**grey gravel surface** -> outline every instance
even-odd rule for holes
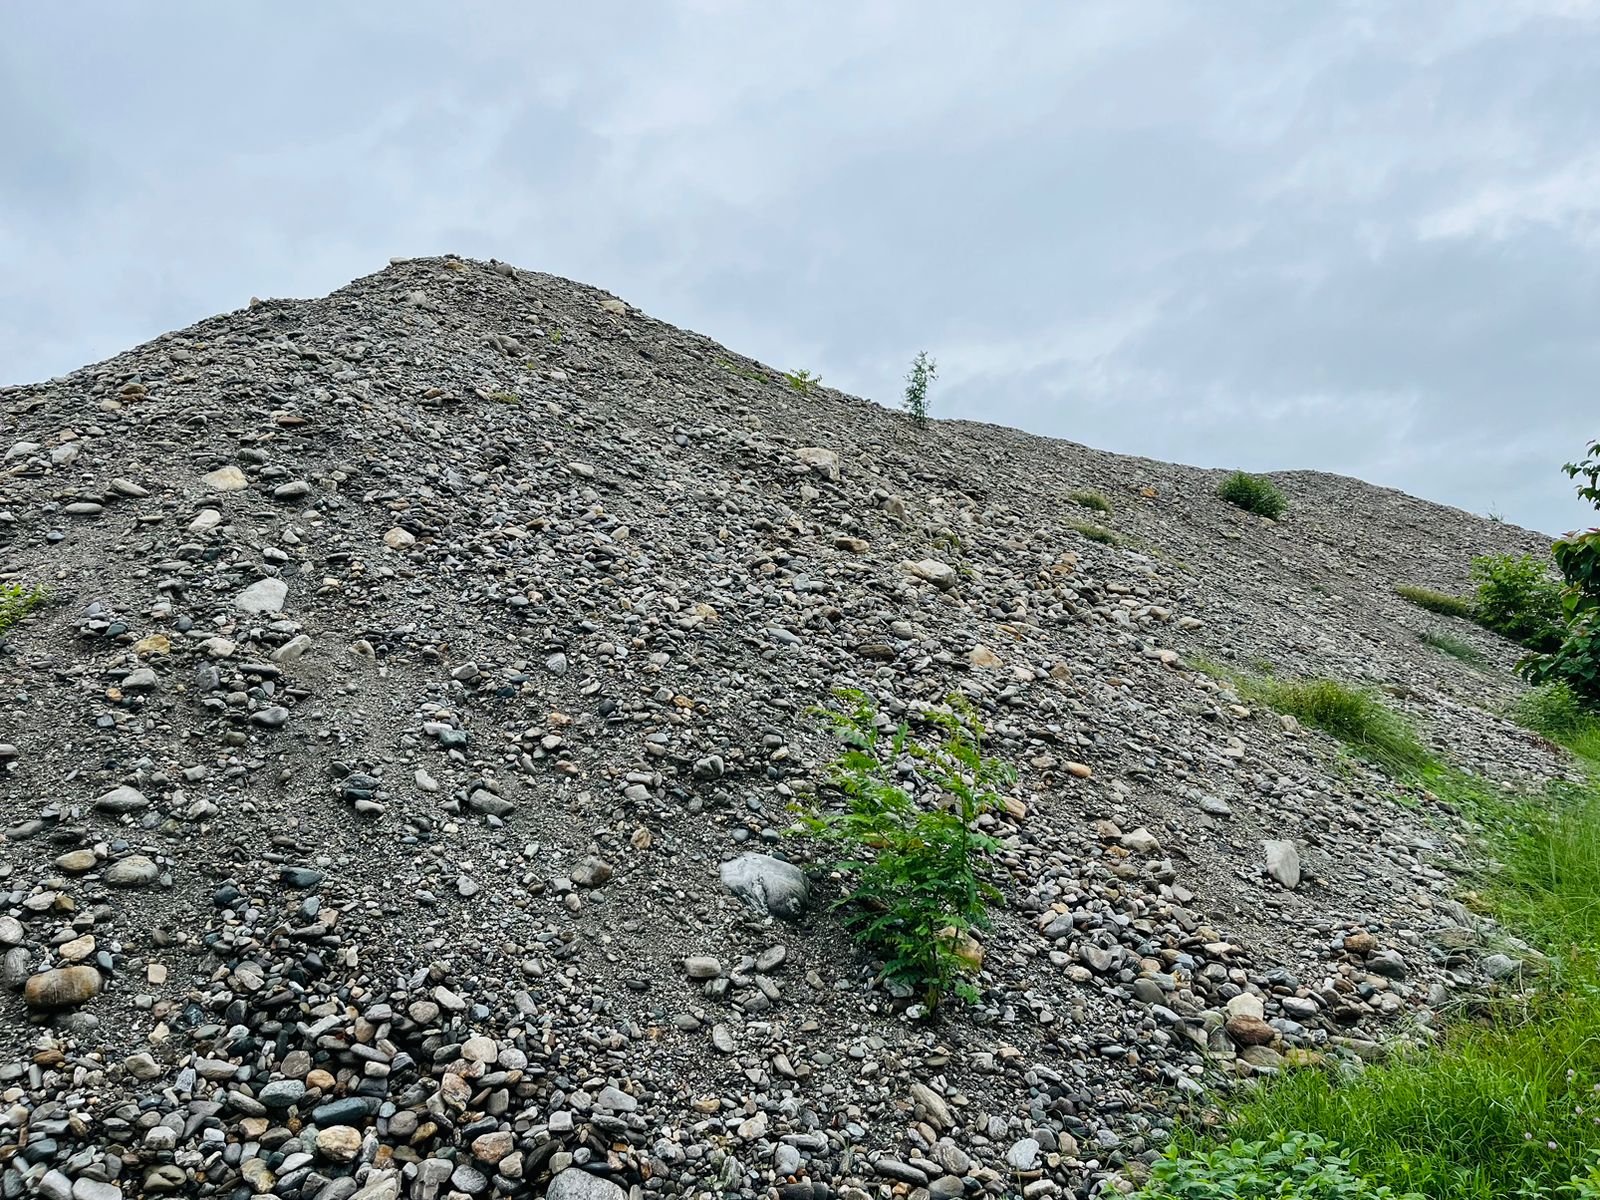
[[[1246,705],[1190,661],[1334,675],[1389,691],[1442,756],[1507,782],[1567,771],[1554,750],[1504,721],[1516,649],[1456,621],[1488,665],[1470,668],[1419,641],[1440,619],[1393,597],[1400,581],[1461,590],[1471,554],[1542,548],[1536,535],[1345,478],[1276,474],[1293,507],[1272,524],[1216,500],[1218,473],[1116,455],[972,422],[911,423],[899,414],[822,387],[800,396],[776,372],[582,284],[452,257],[398,262],[321,300],[257,302],[48,383],[0,389],[0,576],[47,586],[53,599],[0,647],[0,1196],[93,1200],[161,1194],[323,1200],[513,1196],[1043,1197],[1126,1188],[1202,1091],[1328,1057],[1370,1058],[1517,972],[1519,948],[1454,901],[1473,846],[1453,817],[1426,799],[1398,805],[1390,782],[1323,736]],[[993,832],[1004,904],[984,941],[979,1003],[931,1021],[842,935],[816,847],[785,833],[834,747],[806,710],[848,684],[910,722],[955,689],[970,695],[1020,780]],[[1107,516],[1070,502],[1087,487],[1112,502]],[[1119,545],[1085,537],[1082,522],[1110,527]]]

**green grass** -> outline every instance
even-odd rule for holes
[[[1288,507],[1287,497],[1266,476],[1252,475],[1242,471],[1235,471],[1224,479],[1218,487],[1217,494],[1220,498],[1246,511],[1275,520],[1282,516]]]
[[[1584,708],[1578,697],[1568,684],[1558,680],[1529,691],[1512,706],[1511,715],[1519,724],[1567,748],[1581,757],[1600,766],[1600,716]]]
[[[1112,511],[1112,506],[1109,500],[1100,492],[1093,490],[1077,490],[1070,493],[1068,498],[1074,503],[1082,507],[1108,516]]]
[[[1112,546],[1120,546],[1123,539],[1117,532],[1096,523],[1076,521],[1068,519],[1063,522],[1069,528],[1091,541]]]
[[[47,594],[44,588],[12,583],[0,584],[0,638],[46,601]]]
[[[1395,592],[1405,600],[1436,614],[1471,620],[1475,619],[1475,608],[1472,600],[1418,586],[1402,584],[1395,587]]]
[[[1472,665],[1482,665],[1485,661],[1484,656],[1472,645],[1440,628],[1423,633],[1420,638],[1423,643],[1449,656]]]
[[[1435,765],[1435,760],[1407,720],[1388,706],[1372,691],[1324,678],[1298,679],[1241,675],[1233,679],[1240,696],[1293,716],[1301,723],[1322,730],[1344,743],[1351,751],[1397,776],[1420,772]]]

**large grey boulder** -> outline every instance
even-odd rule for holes
[[[764,914],[792,920],[802,913],[809,897],[809,882],[801,869],[793,864],[760,853],[746,853],[721,865],[722,883],[733,893]]]

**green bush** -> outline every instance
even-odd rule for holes
[[[1084,508],[1103,514],[1109,515],[1112,511],[1112,505],[1104,495],[1094,490],[1077,490],[1069,493],[1069,499],[1074,503]]]
[[[823,384],[820,375],[814,374],[806,369],[800,369],[795,371],[783,373],[783,378],[794,391],[803,396],[808,395]]]
[[[1175,1147],[1153,1165],[1149,1182],[1136,1194],[1144,1200],[1425,1200],[1417,1193],[1396,1193],[1386,1186],[1375,1186],[1352,1172],[1349,1159],[1335,1143],[1312,1133],[1297,1132],[1252,1142],[1238,1140],[1211,1150],[1196,1149],[1188,1154]]]
[[[0,638],[45,601],[47,594],[43,588],[12,583],[0,585]]]
[[[936,361],[924,350],[917,353],[906,378],[903,406],[918,426],[926,425],[928,418],[927,393],[930,385],[937,377]]]
[[[1292,716],[1303,723],[1331,734],[1356,753],[1398,776],[1422,771],[1436,764],[1431,754],[1404,717],[1390,708],[1371,690],[1351,687],[1331,679],[1280,679],[1269,676],[1240,676],[1235,682],[1241,695]]]
[[[1289,508],[1287,498],[1270,480],[1263,476],[1249,474],[1243,471],[1235,471],[1224,479],[1216,491],[1220,498],[1246,511],[1276,520]]]
[[[1550,577],[1544,564],[1532,554],[1518,556],[1507,555],[1481,556],[1473,559],[1470,572],[1477,585],[1475,618],[1486,627],[1537,652],[1549,652],[1558,648],[1562,640],[1562,601],[1560,585]]]
[[[854,878],[854,886],[836,903],[855,939],[883,958],[885,977],[920,989],[930,1010],[951,994],[974,1001],[978,993],[964,978],[978,968],[970,932],[989,928],[988,906],[1000,893],[982,877],[984,862],[1000,844],[974,827],[980,816],[1001,806],[1000,790],[1015,781],[1013,769],[982,753],[982,727],[971,704],[959,695],[949,698],[950,710],[925,715],[941,732],[942,740],[930,744],[911,740],[903,723],[885,740],[873,701],[862,692],[845,689],[834,693],[849,706],[845,711],[818,710],[846,745],[831,765],[827,782],[845,795],[844,811],[811,810],[802,815],[805,829],[843,846],[844,856],[832,866]],[[897,763],[909,755],[923,784],[916,796],[903,784]]]
[[[1395,587],[1396,593],[1402,598],[1428,611],[1441,615],[1473,620],[1475,613],[1473,602],[1468,599],[1418,586],[1401,584]]]

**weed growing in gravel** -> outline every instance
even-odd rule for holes
[[[1282,516],[1288,507],[1288,499],[1267,477],[1247,473],[1243,471],[1235,471],[1224,479],[1218,488],[1217,494],[1222,499],[1246,511],[1275,520]]]
[[[1483,654],[1468,642],[1441,629],[1434,629],[1423,633],[1420,638],[1423,643],[1445,654],[1472,665],[1482,665],[1485,661]]]
[[[1471,620],[1475,617],[1473,602],[1469,599],[1422,587],[1402,584],[1395,587],[1395,592],[1404,599],[1428,611],[1441,615]]]
[[[1069,498],[1073,503],[1090,510],[1108,515],[1112,512],[1112,505],[1104,495],[1094,490],[1078,490],[1070,493]]]
[[[937,743],[913,741],[903,723],[886,736],[874,702],[863,692],[843,688],[835,693],[844,710],[817,710],[845,745],[830,767],[827,781],[847,798],[844,811],[811,810],[801,815],[806,830],[842,846],[844,855],[832,867],[854,878],[854,885],[836,904],[855,939],[883,958],[885,977],[920,989],[930,1010],[951,994],[972,1001],[978,994],[965,977],[975,971],[980,960],[969,933],[989,927],[988,906],[1000,893],[982,877],[985,862],[999,844],[975,828],[978,817],[1001,806],[1000,791],[1016,779],[1011,767],[982,753],[982,727],[970,702],[952,695],[948,710],[924,714],[943,736]],[[908,756],[921,785],[914,792],[904,782],[899,764]]]
[[[928,418],[927,395],[929,386],[937,377],[936,361],[924,350],[917,353],[906,378],[903,406],[918,426],[926,425]]]
[[[1092,541],[1112,546],[1119,546],[1123,543],[1121,536],[1113,530],[1094,523],[1068,519],[1063,522],[1069,529]]]
[[[821,386],[821,377],[805,369],[801,369],[796,371],[783,373],[783,378],[795,392],[803,396],[808,395],[815,389]]]
[[[46,600],[47,594],[43,588],[14,583],[0,584],[0,638]]]
[[[1397,776],[1423,770],[1435,764],[1433,757],[1407,720],[1388,706],[1373,691],[1350,686],[1328,678],[1283,679],[1267,676],[1236,676],[1234,683],[1242,696],[1292,716],[1337,738],[1354,752]]]

